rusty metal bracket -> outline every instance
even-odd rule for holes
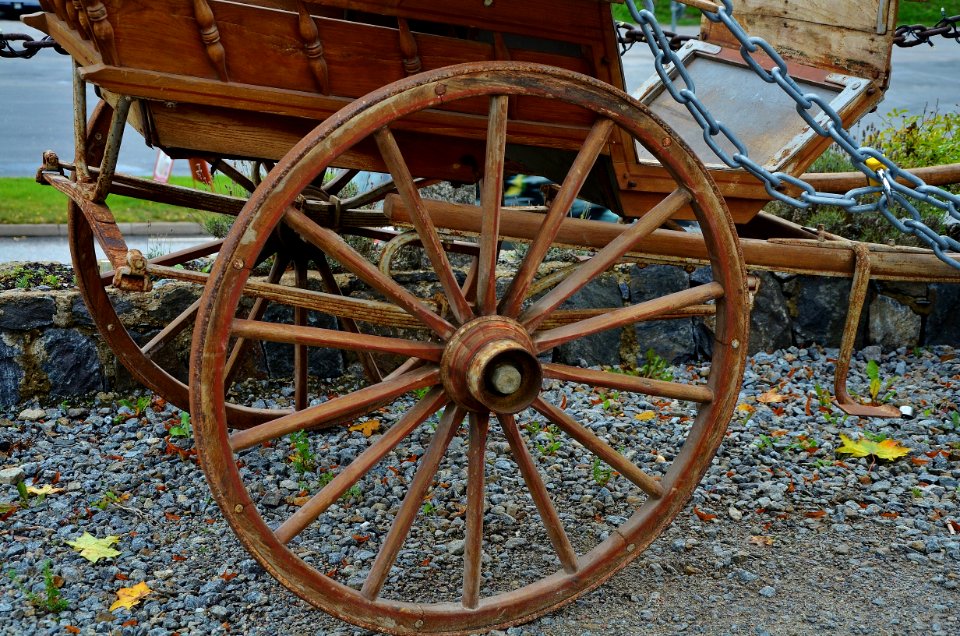
[[[129,291],[136,291],[147,292],[152,289],[152,282],[147,273],[147,260],[139,250],[135,249],[127,250],[126,259],[126,265],[116,268],[114,275],[113,282],[114,287]]]
[[[859,322],[867,294],[871,270],[869,249],[865,244],[851,242],[850,246],[855,256],[854,270],[849,300],[849,305],[838,357],[835,366],[834,389],[835,398],[834,403],[847,415],[862,417],[900,417],[900,410],[892,405],[867,405],[854,401],[847,391],[847,380]]]

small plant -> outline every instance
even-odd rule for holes
[[[767,448],[773,448],[774,445],[773,440],[770,436],[763,434],[759,434],[752,444],[754,446],[759,450]]]
[[[133,417],[140,418],[150,405],[150,398],[147,396],[139,396],[136,400],[124,399],[118,400],[119,405],[128,409],[133,413]]]
[[[332,481],[336,477],[331,471],[326,471],[319,474],[317,481],[320,488],[324,487]]]
[[[12,582],[24,595],[29,603],[38,609],[50,613],[58,614],[69,608],[69,602],[61,596],[59,587],[62,583],[62,579],[52,573],[52,562],[48,559],[44,564],[42,571],[44,583],[44,590],[40,593],[36,593],[28,589],[17,576],[15,570],[9,570],[8,575]]]
[[[874,360],[871,360],[867,363],[865,371],[869,381],[869,392],[872,403],[887,402],[893,397],[894,391],[890,390],[898,378],[894,378],[884,383],[880,378],[880,372],[878,363]],[[881,392],[885,392],[882,396],[881,397]]]
[[[28,289],[32,285],[30,274],[28,273],[24,273],[18,277],[16,283],[16,287],[22,289]]]
[[[60,285],[60,278],[55,274],[49,274],[43,277],[43,283],[47,285],[52,287],[56,287]]]
[[[192,434],[192,430],[189,412],[183,411],[180,416],[180,424],[172,426],[169,430],[169,433],[172,438],[189,438]]]
[[[601,487],[605,486],[609,483],[614,471],[597,457],[594,457],[592,465],[592,475],[595,482]]]
[[[16,487],[19,497],[21,501],[25,507],[29,506],[29,493],[26,486],[25,482],[21,480],[22,481],[17,482]]]
[[[289,440],[294,452],[289,457],[295,471],[301,474],[311,471],[316,468],[316,459],[311,447],[308,436],[305,430],[300,430],[289,435]]]
[[[524,427],[526,432],[528,436],[533,437],[540,433],[542,429],[542,424],[536,421],[532,421],[527,423]]]
[[[952,424],[953,430],[960,430],[960,411],[953,411],[950,416]]]
[[[413,392],[415,396],[418,400],[423,399],[429,391],[429,387],[424,387],[419,389],[415,389]]]
[[[121,498],[108,489],[100,499],[92,503],[93,506],[101,510],[104,510],[112,504],[116,504],[120,502]]]
[[[356,501],[361,501],[363,494],[359,484],[354,484],[342,495],[341,499],[350,499]]]
[[[656,353],[653,349],[648,349],[645,356],[646,360],[642,366],[637,370],[640,377],[668,381],[674,380],[674,372],[667,361]]]
[[[921,489],[918,487],[912,487],[911,490],[912,497],[916,499],[920,499],[923,498],[923,494]]]
[[[432,516],[436,514],[436,508],[432,501],[425,501],[422,507],[422,511],[424,515],[428,516]]]
[[[545,429],[543,432],[547,438],[545,442],[546,443],[538,444],[537,448],[541,455],[554,455],[562,446],[562,441],[559,437],[560,430],[554,424]]]

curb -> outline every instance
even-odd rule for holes
[[[120,223],[116,225],[124,236],[203,236],[207,234],[202,225],[191,222],[144,222],[140,223]],[[67,237],[67,224],[0,224],[0,237]]]

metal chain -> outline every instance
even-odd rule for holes
[[[38,40],[27,34],[15,33],[5,34],[0,30],[0,58],[15,59],[29,59],[33,57],[41,50],[45,48],[52,48],[62,55],[68,55],[67,51],[60,47],[51,36],[46,36]],[[14,42],[20,42],[20,50],[14,48]]]
[[[704,141],[724,164],[732,168],[745,170],[762,181],[769,196],[794,207],[805,209],[812,205],[828,205],[840,207],[851,213],[879,212],[901,232],[913,235],[931,248],[941,261],[960,270],[960,261],[947,255],[947,251],[960,252],[960,243],[948,236],[940,235],[923,223],[915,202],[931,204],[960,223],[960,197],[941,188],[925,184],[922,180],[900,168],[877,150],[866,146],[860,147],[843,127],[841,118],[825,99],[813,93],[804,93],[801,87],[789,74],[784,59],[762,38],[749,36],[732,15],[732,0],[720,0],[723,5],[716,13],[704,12],[705,17],[712,22],[724,24],[741,45],[740,52],[747,65],[765,82],[777,84],[796,104],[796,111],[818,135],[830,138],[850,156],[852,164],[876,185],[855,188],[844,194],[822,193],[803,180],[783,172],[772,172],[751,159],[743,142],[725,125],[714,117],[707,106],[698,99],[693,81],[679,56],[674,52],[653,11],[653,0],[643,0],[645,9],[638,10],[633,0],[627,0],[627,5],[644,34],[654,58],[654,67],[665,88],[676,101],[685,106],[703,131]],[[753,55],[759,52],[774,63],[767,71]],[[899,220],[890,208],[898,206],[910,215]],[[794,198],[785,192],[787,185],[799,188],[800,194]],[[677,82],[671,76],[671,69],[677,73]]]
[[[621,56],[631,49],[635,43],[646,43],[646,37],[641,29],[637,29],[633,25],[622,22],[616,22],[617,34],[617,40],[620,47],[620,52]],[[675,51],[680,49],[687,41],[699,39],[694,35],[684,35],[665,30],[663,30],[664,36],[668,39],[670,48]]]
[[[923,44],[933,45],[932,37],[940,36],[960,42],[960,14],[949,17],[945,16],[931,28],[923,25],[899,25],[895,31],[894,42],[897,46],[907,48]]]

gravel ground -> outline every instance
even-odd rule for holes
[[[725,443],[687,508],[644,554],[599,589],[559,611],[505,633],[512,634],[806,634],[824,631],[843,634],[960,634],[960,358],[952,349],[940,347],[924,351],[862,352],[854,366],[862,372],[864,356],[880,359],[879,377],[893,403],[914,405],[916,417],[910,420],[848,419],[818,400],[816,382],[829,387],[835,350],[803,349],[754,356],[746,375],[739,406]],[[224,523],[193,458],[190,438],[168,438],[180,412],[150,395],[139,417],[115,395],[102,394],[58,405],[27,404],[0,414],[0,465],[7,479],[22,470],[28,485],[63,488],[13,510],[19,499],[13,485],[0,485],[0,549],[5,573],[0,582],[0,634],[367,634],[309,607],[275,582],[244,551]],[[429,421],[293,544],[303,558],[351,585],[361,582],[396,506],[436,425]],[[576,547],[582,549],[605,537],[638,500],[631,484],[591,461],[581,448],[526,414],[519,419]],[[428,502],[398,560],[407,574],[389,579],[386,593],[401,598],[456,598],[462,564],[464,480],[456,466],[464,464],[466,438],[455,437]],[[537,580],[557,564],[528,497],[516,488],[519,479],[502,437],[493,426],[487,458],[488,496],[485,593]],[[645,401],[635,396],[595,393],[573,384],[547,386],[550,397],[617,447],[637,449],[632,458],[650,473],[662,472],[688,425],[684,404]],[[312,465],[298,472],[287,440],[246,453],[244,472],[267,520],[288,516],[297,497],[331,470],[354,459],[376,436],[343,430],[312,438]],[[913,449],[908,456],[891,462],[837,455],[841,433],[855,438],[865,433],[888,436]],[[118,536],[119,556],[90,564],[65,543],[85,533]],[[43,566],[47,562],[68,608],[55,615],[27,596],[44,597]],[[118,589],[143,581],[154,591],[131,610],[108,611]],[[249,397],[282,406],[290,396],[289,388],[255,385]],[[385,428],[413,403],[402,399],[374,416]],[[345,377],[324,389],[332,395],[356,381]],[[852,388],[866,394],[866,377],[853,374]],[[695,366],[677,371],[688,379],[704,371]],[[644,420],[648,409],[659,413],[653,421]]]

